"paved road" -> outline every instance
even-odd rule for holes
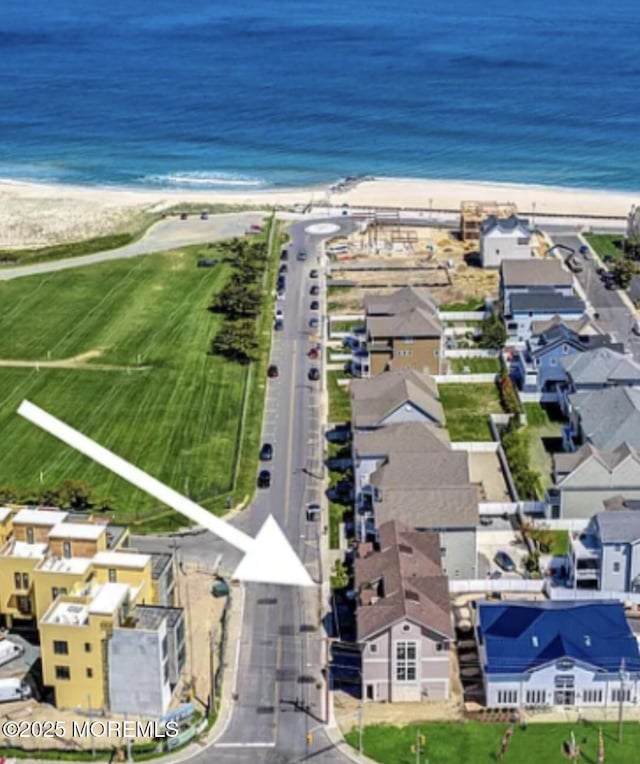
[[[175,218],[163,220],[152,226],[140,240],[121,248],[82,256],[16,267],[0,267],[0,281],[55,272],[72,268],[89,266],[99,263],[142,255],[194,244],[205,243],[244,234],[249,225],[262,222],[262,214],[254,212],[245,212],[210,216],[208,220],[200,220],[197,216],[184,221]]]
[[[319,587],[311,590],[265,585],[248,585],[236,686],[237,698],[229,725],[215,745],[190,760],[199,764],[214,760],[231,763],[271,764],[303,761],[344,762],[346,757],[333,747],[321,726],[325,711],[323,676],[325,640],[321,625],[322,605]],[[259,491],[252,506],[233,523],[254,535],[269,513],[273,513],[314,578],[320,577],[319,550],[321,526],[305,521],[305,504],[320,500],[322,488],[321,382],[310,382],[306,377],[311,364],[306,354],[310,346],[309,307],[310,269],[319,268],[317,247],[322,237],[306,234],[307,221],[291,226],[290,258],[284,313],[285,330],[274,334],[272,361],[279,366],[279,379],[268,381],[263,440],[274,444],[274,459],[269,465],[273,475],[272,488]],[[221,555],[221,568],[232,569],[238,556],[214,537],[206,534],[184,537],[178,541],[181,560],[210,564]],[[158,548],[158,539],[135,539],[138,548]],[[309,255],[305,263],[296,262],[295,253],[303,247]],[[335,222],[345,230],[353,230],[354,222],[340,219]],[[313,731],[313,743],[308,747],[305,736]],[[177,543],[164,539],[163,544]]]
[[[640,358],[640,338],[631,332],[635,322],[635,317],[616,290],[607,290],[596,272],[597,262],[593,260],[588,261],[578,254],[577,256],[583,267],[583,271],[576,276],[597,316],[596,320],[600,326],[618,341],[623,343],[638,361]],[[584,242],[574,233],[564,233],[551,234],[553,243],[569,247],[577,252]]]

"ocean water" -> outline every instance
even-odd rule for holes
[[[2,0],[0,19],[0,177],[76,183],[184,187],[264,188],[332,182],[346,175],[439,177],[601,188],[640,189],[640,19],[637,0],[409,0],[159,0]]]

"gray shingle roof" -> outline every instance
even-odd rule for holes
[[[604,466],[609,472],[613,472],[623,461],[630,457],[640,466],[640,453],[627,443],[623,443],[611,451],[601,450],[586,442],[578,451],[571,453],[559,453],[554,456],[554,468],[558,475],[569,475],[588,461],[595,460]]]
[[[437,316],[437,304],[430,292],[426,289],[408,285],[389,295],[377,294],[367,294],[364,299],[365,311],[367,315],[394,315],[401,312],[405,312],[414,307],[419,307]]]
[[[366,316],[366,327],[369,337],[374,340],[382,338],[413,337],[430,337],[439,338],[442,333],[442,326],[438,318],[423,308],[413,307],[405,311],[387,316]]]
[[[496,229],[503,233],[508,233],[520,230],[523,236],[531,236],[528,219],[522,218],[512,215],[507,218],[502,218],[492,215],[487,218],[482,224],[481,230],[483,235],[489,234]]]
[[[577,320],[569,320],[558,315],[549,319],[533,321],[531,325],[533,335],[542,335],[549,330],[558,327],[564,327],[582,337],[590,336],[596,336],[611,337],[605,334],[595,321],[589,316],[585,315]]]
[[[354,452],[356,457],[377,456],[387,456],[393,453],[401,453],[416,452],[429,453],[433,451],[449,451],[447,429],[420,422],[403,422],[368,431],[356,430],[353,435]]]
[[[555,292],[530,290],[529,292],[523,293],[517,293],[511,296],[510,301],[511,314],[526,312],[564,314],[569,313],[584,313],[586,307],[584,302],[580,298],[573,296],[565,296]]]
[[[640,389],[621,386],[588,392],[579,392],[569,396],[570,405],[578,414],[585,439],[601,450],[613,450],[622,443],[626,442],[634,448],[640,448]]]
[[[640,365],[630,357],[617,352],[609,347],[601,347],[562,359],[562,365],[568,375],[575,385],[602,384],[609,384],[623,382],[631,382],[640,383]]]
[[[640,512],[633,510],[618,510],[618,511],[598,513],[595,517],[598,526],[600,539],[602,543],[633,543],[640,540]]]
[[[414,531],[392,520],[379,528],[379,550],[370,553],[366,556],[356,558],[354,567],[355,585],[359,593],[359,600],[356,616],[358,642],[390,627],[401,618],[407,618],[446,637],[453,637],[448,584],[441,567],[438,534]]]
[[[523,287],[571,287],[573,283],[573,275],[565,269],[560,261],[554,258],[521,260],[508,259],[501,262],[502,278],[504,286],[508,288]]]
[[[396,519],[412,527],[420,529],[441,528],[467,528],[476,527],[479,521],[477,488],[472,485],[412,489],[398,488],[385,488],[382,495],[382,500],[374,503],[375,520],[378,525],[390,520]]]
[[[383,494],[389,488],[417,489],[422,488],[434,488],[442,486],[461,487],[468,485],[470,480],[469,476],[468,455],[465,451],[452,451],[448,449],[442,449],[437,451],[404,453],[392,452],[384,463],[371,474],[370,480],[371,484],[383,490]]]
[[[437,385],[434,379],[409,368],[396,371],[389,371],[371,378],[351,381],[350,388],[352,422],[355,428],[378,426],[385,417],[407,403],[412,403],[437,423],[443,426],[445,421],[444,411],[437,397]]]

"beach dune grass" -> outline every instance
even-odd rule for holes
[[[442,764],[493,764],[497,761],[503,736],[509,725],[493,724],[469,721],[464,723],[429,723],[399,727],[388,725],[372,725],[364,728],[363,747],[365,755],[383,764],[416,764],[416,754],[412,748],[416,744],[416,734],[424,736],[424,746],[419,760]],[[580,761],[598,762],[599,729],[602,725],[606,764],[629,764],[638,760],[640,741],[640,728],[636,722],[624,723],[622,744],[617,742],[617,726],[611,723],[600,724],[581,721],[574,724],[562,723],[532,723],[523,728],[516,725],[507,750],[502,760],[505,764],[536,764],[567,761],[562,746],[570,741],[572,731],[582,754]],[[358,730],[353,730],[345,736],[352,747],[358,747]]]
[[[260,383],[260,368],[266,362],[270,332],[263,333],[263,351],[252,377],[246,404],[246,422],[240,423],[250,367],[207,354],[209,346],[224,317],[207,311],[212,295],[225,287],[232,269],[226,261],[209,270],[195,267],[201,247],[188,247],[164,253],[36,277],[0,283],[0,301],[9,307],[0,320],[0,360],[13,359],[36,361],[66,359],[92,352],[96,353],[78,368],[0,368],[0,421],[4,453],[12,457],[0,459],[0,484],[37,496],[41,490],[58,486],[65,479],[87,480],[95,489],[96,498],[108,498],[119,522],[143,522],[157,530],[181,521],[157,502],[18,417],[15,412],[21,400],[26,397],[176,489],[217,510],[223,510],[229,494],[234,502],[241,501],[254,483],[256,454],[248,462],[241,450],[242,438],[249,433],[252,444],[258,443],[265,385]],[[235,491],[231,489],[237,456],[243,456],[243,469]]]

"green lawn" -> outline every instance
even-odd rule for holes
[[[553,535],[553,544],[550,553],[556,556],[563,556],[569,553],[570,547],[569,533],[564,530],[552,531]]]
[[[492,440],[488,416],[492,413],[503,413],[496,384],[465,384],[439,384],[439,394],[446,416],[446,424],[452,441],[488,441]]]
[[[562,425],[559,421],[555,421],[549,417],[547,410],[537,403],[525,403],[524,408],[527,420],[527,425],[525,429],[529,443],[530,467],[540,473],[540,482],[543,490],[552,486],[553,461],[552,456],[545,448],[542,438],[561,438]]]
[[[345,378],[345,373],[341,371],[337,370],[327,372],[329,403],[329,422],[340,423],[350,421],[351,417],[349,390],[349,385],[338,385],[337,380]]]
[[[617,257],[623,257],[623,251],[624,237],[620,234],[585,234],[585,238],[590,245],[601,258],[608,254]]]
[[[207,311],[213,293],[224,288],[232,270],[225,262],[210,270],[195,267],[199,255],[216,253],[216,249],[197,246],[38,277],[0,282],[0,304],[7,306],[0,320],[0,359],[43,360],[65,359],[93,351],[82,369],[0,368],[0,420],[5,458],[0,461],[0,486],[9,486],[35,498],[41,490],[55,487],[64,479],[86,480],[94,487],[96,496],[110,498],[120,522],[144,520],[147,528],[162,529],[184,522],[136,489],[44,433],[14,414],[19,402],[26,397],[175,488],[217,510],[222,510],[229,494],[238,502],[253,488],[264,397],[264,376],[268,353],[270,312],[263,316],[262,333],[265,340],[260,362],[248,367],[208,354],[209,345],[224,317]],[[240,470],[234,487],[236,458],[240,458]],[[246,383],[245,424],[241,426]]]
[[[331,332],[351,332],[355,328],[364,326],[364,321],[361,319],[356,319],[352,320],[331,321]]]
[[[501,362],[499,358],[455,358],[450,360],[451,369],[453,374],[472,373],[470,374],[483,373],[493,373],[498,374],[501,370]],[[469,369],[465,372],[465,367]]]
[[[428,723],[397,728],[389,725],[375,725],[364,727],[363,748],[366,755],[383,764],[415,764],[417,755],[411,750],[416,741],[416,734],[424,735],[424,750],[420,757],[421,764],[493,764],[497,761],[502,739],[508,725],[476,722],[460,723]],[[572,731],[582,754],[579,761],[594,764],[598,761],[599,725],[586,722],[573,724],[529,724],[523,729],[516,726],[506,753],[501,760],[506,764],[550,764],[569,760],[563,755],[563,744],[569,741]],[[617,743],[617,726],[613,723],[602,724],[606,760],[607,764],[632,764],[637,761],[640,742],[640,724],[628,722],[624,725],[623,742]],[[353,730],[345,736],[352,747],[358,747],[358,730]]]
[[[459,312],[482,311],[485,306],[483,301],[472,297],[463,302],[446,303],[439,305],[439,310],[445,312]]]

